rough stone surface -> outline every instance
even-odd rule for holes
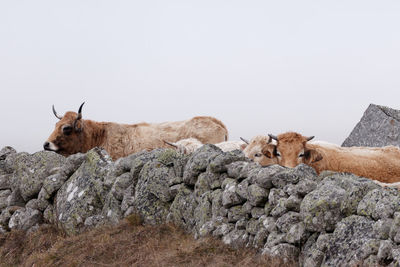
[[[362,117],[350,134],[341,145],[346,147],[355,146],[367,146],[378,147],[390,145],[400,146],[400,111],[392,109],[388,107],[372,104],[371,103],[364,113]]]
[[[139,215],[144,223],[153,224],[170,222],[175,223],[196,237],[215,236],[235,248],[254,247],[261,253],[279,256],[287,261],[294,260],[301,266],[342,266],[363,265],[398,266],[400,261],[400,193],[394,189],[382,188],[370,180],[346,173],[324,172],[319,175],[310,167],[302,164],[292,169],[275,165],[263,167],[243,157],[242,152],[237,151],[225,153],[213,145],[205,145],[190,155],[183,155],[171,149],[159,149],[137,153],[113,162],[104,150],[97,148],[65,158],[54,153],[40,152],[34,154],[18,153],[12,149],[5,149],[0,152],[0,233],[16,229],[33,231],[42,223],[54,224],[68,234],[75,234],[97,226],[114,223],[131,214]]]

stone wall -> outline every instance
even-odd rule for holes
[[[360,264],[371,266],[375,264],[397,266],[400,262],[400,196],[397,190],[381,188],[370,180],[350,174],[325,172],[318,176],[313,169],[302,164],[291,170],[277,165],[262,167],[245,158],[242,151],[224,152],[212,145],[205,145],[191,155],[182,155],[171,149],[162,149],[134,154],[113,162],[104,150],[96,148],[85,154],[77,154],[66,158],[55,153],[42,151],[34,154],[20,153],[9,147],[3,148],[0,152],[0,231],[4,232],[13,229],[35,230],[42,222],[56,225],[68,234],[78,233],[88,228],[107,223],[114,223],[131,214],[139,214],[146,223],[153,224],[172,222],[182,227],[197,237],[211,235],[221,238],[226,243],[238,249],[245,246],[258,248],[260,252],[295,259],[303,266],[338,266]]]

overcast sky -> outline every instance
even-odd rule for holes
[[[60,115],[69,110],[76,111],[84,100],[83,118],[124,123],[155,122],[182,120],[198,115],[214,116],[226,123],[232,141],[242,136],[248,138],[258,134],[277,134],[290,130],[297,131],[305,135],[316,135],[315,139],[341,144],[359,120],[371,102],[400,110],[400,1],[297,1],[235,1],[231,0],[171,1],[70,0],[66,1],[42,0],[0,0],[0,109],[1,115],[0,148],[9,144],[19,151],[35,152],[41,150],[43,143],[53,130],[57,120],[50,109],[53,103]]]

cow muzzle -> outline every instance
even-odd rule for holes
[[[54,143],[46,141],[43,145],[44,150],[50,151],[54,151],[54,152],[58,151],[58,147],[55,145],[54,144]]]

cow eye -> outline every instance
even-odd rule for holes
[[[257,157],[261,157],[263,155],[261,153],[257,153],[253,156]]]
[[[65,126],[62,128],[63,134],[67,135],[70,135],[72,132],[72,127],[70,126]]]

